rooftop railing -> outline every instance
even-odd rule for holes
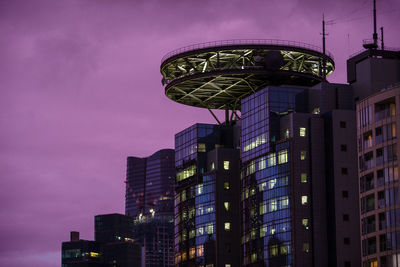
[[[280,45],[299,48],[307,49],[316,51],[322,53],[322,49],[320,47],[313,45],[301,42],[284,40],[272,39],[234,39],[230,40],[224,40],[208,42],[190,45],[172,51],[168,53],[162,58],[161,62],[163,62],[167,59],[178,54],[190,51],[212,47],[218,47],[236,45]],[[329,52],[326,52],[326,55],[333,59],[333,55]]]

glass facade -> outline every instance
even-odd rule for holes
[[[400,225],[400,202],[398,160],[397,126],[398,118],[398,104],[400,92],[400,88],[396,88],[363,100],[357,104],[357,127],[359,167],[359,182],[360,196],[362,263],[363,267],[377,266],[390,267],[400,265],[400,233],[398,229]]]
[[[242,171],[242,203],[242,238],[243,266],[250,266],[258,263],[264,266],[292,266],[293,262],[292,235],[292,217],[291,210],[292,206],[291,185],[291,150],[289,129],[280,137],[280,118],[294,111],[307,111],[307,90],[299,88],[268,87],[242,100],[242,139],[241,156],[243,164]],[[300,136],[306,135],[306,129],[302,127]]]

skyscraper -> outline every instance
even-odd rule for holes
[[[125,209],[125,214],[136,217],[142,214],[142,216],[149,215],[153,217],[173,216],[173,185],[175,173],[174,164],[174,150],[170,149],[164,149],[156,152],[150,156],[145,158],[131,157],[127,158],[126,188]]]

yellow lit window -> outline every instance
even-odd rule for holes
[[[211,164],[211,170],[214,170],[215,168],[215,163],[213,161]]]
[[[95,258],[99,257],[99,253],[95,252],[90,252],[90,257],[97,257]]]
[[[284,135],[287,140],[288,137],[289,139],[290,133],[289,129],[286,129],[285,131],[285,135]]]
[[[196,168],[195,164],[184,169],[176,174],[176,178],[177,182],[179,182],[192,176],[196,174]]]
[[[191,247],[189,250],[189,258],[192,259],[195,257],[195,247]]]
[[[378,261],[375,259],[373,259],[369,261],[369,267],[378,267]]]
[[[273,225],[270,229],[270,234],[273,235],[276,233],[276,227],[274,226]]]
[[[260,184],[259,185],[259,189],[260,193],[262,191],[264,191],[265,187],[266,189],[267,184],[268,183],[264,182]]]
[[[200,184],[196,185],[196,195],[201,195],[203,192],[203,184]]]
[[[231,267],[231,264],[225,264],[225,267]]]
[[[299,132],[301,137],[306,137],[306,128],[304,127],[300,127],[300,131]]]
[[[186,252],[183,252],[182,255],[182,261],[183,261],[187,260],[187,256]]]
[[[308,253],[309,251],[309,243],[303,243],[303,252]]]
[[[278,247],[277,245],[273,245],[271,246],[270,247],[270,256],[273,257],[278,255]]]
[[[288,249],[289,251],[288,245],[281,245],[280,250],[280,254],[283,255],[287,255],[288,253]]]
[[[255,167],[255,163],[253,162],[251,162],[248,167],[248,174],[253,174],[255,172],[256,168]]]
[[[305,160],[306,158],[306,151],[301,151],[300,154],[300,158],[301,160]]]
[[[251,262],[254,263],[257,259],[257,254],[256,253],[252,253],[251,256]]]
[[[230,189],[230,185],[229,182],[224,182],[224,189],[229,190]]]
[[[309,222],[308,218],[303,218],[302,221],[302,225],[307,229],[308,229],[309,223]]]
[[[275,166],[276,164],[276,157],[275,153],[270,153],[272,154],[267,155],[268,165],[268,167]]]
[[[226,231],[230,231],[231,227],[231,226],[230,222],[225,222],[224,225],[224,230]]]
[[[195,236],[195,230],[193,229],[189,231],[189,239],[196,237]]]
[[[258,169],[261,170],[266,168],[266,160],[263,156],[259,162]]]
[[[203,227],[199,227],[198,229],[197,227],[197,231],[196,235],[199,236],[203,235],[204,233]]]
[[[199,143],[198,146],[198,152],[206,152],[206,145],[203,143]]]
[[[287,163],[288,161],[288,150],[286,149],[284,150],[282,150],[278,152],[278,164],[280,164]]]
[[[213,234],[213,224],[212,223],[208,223],[205,227],[207,234]]]
[[[304,205],[308,204],[308,197],[306,196],[302,196],[301,199],[301,204]]]
[[[260,237],[264,237],[267,233],[267,226],[265,225],[261,227],[260,230]]]
[[[257,231],[253,230],[251,232],[251,238],[252,240],[256,239],[256,232]]]
[[[228,161],[224,161],[224,170],[229,170],[230,166],[230,162]]]
[[[301,173],[301,183],[307,183],[307,173]]]
[[[224,202],[224,207],[226,211],[229,211],[230,207],[230,202]]]
[[[261,203],[259,210],[260,208],[260,215],[262,215],[266,213],[267,211],[267,207],[266,203]]]

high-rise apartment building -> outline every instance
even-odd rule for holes
[[[170,149],[163,149],[156,152],[152,155],[146,158],[130,157],[127,158],[126,188],[125,209],[125,214],[136,217],[142,214],[141,216],[161,217],[168,216],[173,216],[173,186],[175,174],[174,161],[174,150]]]

